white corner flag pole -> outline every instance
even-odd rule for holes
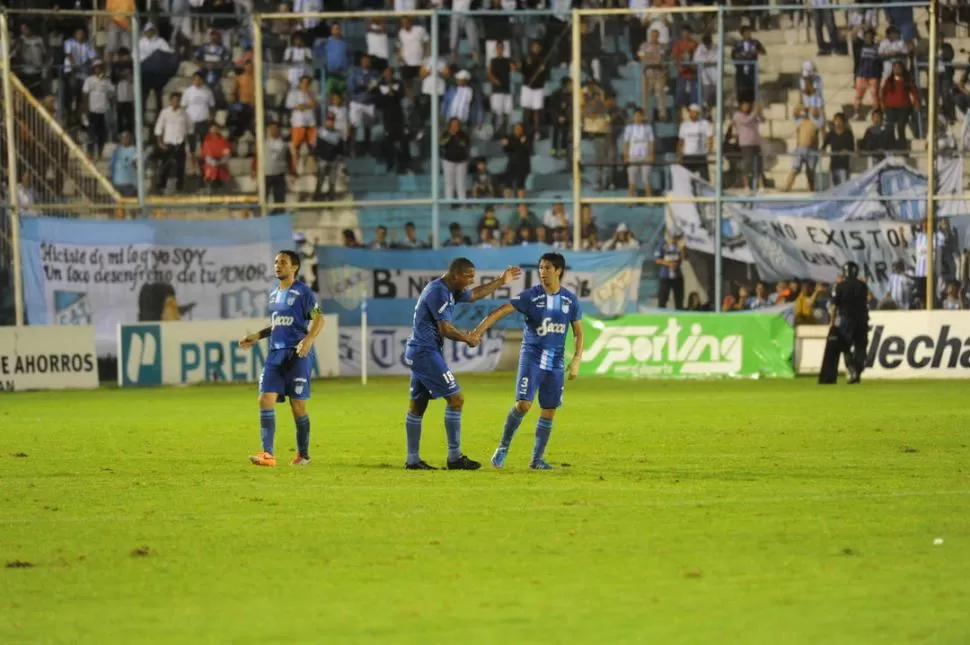
[[[367,385],[369,356],[368,351],[368,325],[367,302],[367,292],[364,290],[361,302],[360,333],[361,379],[361,385]]]

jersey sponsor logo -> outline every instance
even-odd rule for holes
[[[688,330],[678,324],[676,318],[669,318],[665,328],[655,325],[605,327],[583,358],[584,363],[598,362],[596,374],[619,372],[635,375],[661,374],[676,369],[681,374],[723,374],[740,373],[742,366],[744,340],[742,335],[728,335],[718,336],[704,333],[702,325],[698,323],[692,324]]]
[[[925,370],[970,368],[970,336],[966,337],[952,333],[952,325],[945,324],[940,326],[935,336],[924,334],[903,336],[887,333],[886,325],[879,324],[873,327],[866,360],[866,368],[876,367],[888,370],[907,369]]]
[[[549,334],[566,334],[567,325],[563,323],[554,323],[551,318],[547,317],[542,320],[540,325],[536,328],[535,332],[538,336],[543,337]]]
[[[295,323],[294,317],[290,316],[285,316],[274,312],[271,316],[271,324],[273,328],[280,327],[286,327],[291,326]]]
[[[121,334],[121,354],[118,368],[122,370],[122,385],[160,385],[162,381],[161,338],[161,329],[159,325],[146,325],[142,326],[123,327]]]

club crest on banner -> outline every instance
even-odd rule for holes
[[[612,272],[598,272],[594,278],[593,299],[594,304],[602,316],[616,316],[625,312],[627,304],[633,292],[630,288],[639,282],[640,270],[630,268]]]
[[[319,270],[320,276],[321,298],[335,301],[342,307],[346,309],[354,309],[359,306],[363,298],[370,271],[349,265],[343,265]]]

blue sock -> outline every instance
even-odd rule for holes
[[[413,415],[409,412],[406,416],[407,454],[406,463],[411,464],[415,464],[420,461],[419,450],[422,431],[422,417]]]
[[[533,454],[532,461],[535,462],[542,459],[551,434],[553,424],[553,420],[544,417],[540,417],[537,423],[535,444]]]
[[[260,409],[260,429],[263,451],[273,454],[274,450],[274,443],[276,423],[275,409]]]
[[[309,460],[310,420],[309,415],[305,415],[295,419],[296,431],[296,442],[299,455]]]
[[[513,406],[507,416],[500,445],[503,447],[508,448],[515,434],[524,418],[524,414],[520,413],[517,407]]]
[[[461,457],[460,443],[461,423],[461,409],[456,410],[451,408],[446,408],[445,413],[445,426],[448,448],[448,461],[454,461]]]

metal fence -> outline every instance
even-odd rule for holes
[[[936,186],[937,144],[948,134],[964,149],[954,118],[967,107],[959,91],[960,50],[967,32],[957,13],[945,23],[931,2],[833,6],[831,10],[792,5],[705,7],[635,11],[600,2],[569,12],[516,9],[496,0],[486,10],[383,12],[276,14],[135,13],[7,11],[0,16],[11,54],[9,71],[4,68],[3,139],[8,182],[25,190],[8,191],[11,218],[37,213],[87,217],[246,216],[291,212],[297,224],[326,243],[341,243],[348,228],[358,241],[373,241],[379,225],[400,233],[412,221],[421,240],[441,247],[457,223],[462,235],[479,242],[479,220],[491,206],[511,241],[520,209],[541,220],[563,201],[570,229],[564,234],[577,249],[592,244],[587,223],[599,222],[601,237],[624,223],[645,243],[658,239],[673,203],[687,203],[713,220],[711,300],[719,308],[727,287],[722,262],[725,207],[784,201],[787,189],[821,191],[860,173],[888,153],[904,159]],[[885,109],[883,117],[896,134],[888,150],[875,138],[844,164],[823,147],[806,148],[798,138],[819,136],[801,123],[843,115],[856,139],[863,139],[895,61],[901,64],[919,99],[907,109]],[[179,91],[191,119],[184,146],[165,146],[157,116]],[[708,179],[710,191],[682,196],[673,191],[675,164]],[[737,114],[745,103],[763,117],[758,146],[743,145]],[[860,59],[872,46],[880,56],[877,75],[860,75]],[[103,117],[97,116],[95,97],[106,78],[114,89]],[[931,231],[937,204],[963,196],[936,196],[932,189],[925,205]],[[642,124],[653,132],[649,142],[626,127]],[[558,224],[548,227],[550,237],[563,235]],[[0,246],[12,255],[10,234]]]

